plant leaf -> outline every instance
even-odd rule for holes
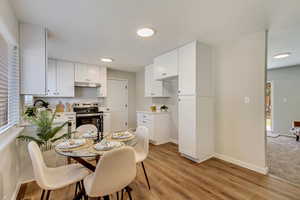
[[[16,137],[19,139],[23,141],[34,141],[40,146],[44,144],[44,142],[43,141],[31,136],[19,135],[21,136]]]
[[[59,140],[68,136],[70,134],[66,133],[61,136],[53,139],[50,141],[53,143]]]
[[[47,141],[48,140],[52,138],[65,126],[68,122],[66,122],[61,125],[53,128],[49,130],[47,134],[46,133],[47,137]]]

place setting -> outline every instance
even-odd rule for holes
[[[77,138],[79,139],[68,139],[64,141],[61,142],[55,146],[56,151],[61,152],[67,153],[68,152],[72,152],[80,150],[87,148],[92,145],[93,145],[93,140],[86,139],[82,138]]]

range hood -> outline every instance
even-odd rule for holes
[[[97,83],[89,82],[75,82],[75,87],[81,87],[96,88],[101,87],[101,84]]]

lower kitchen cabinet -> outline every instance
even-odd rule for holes
[[[170,114],[167,112],[139,112],[138,110],[137,115],[137,125],[140,126],[144,126],[148,128],[149,130],[149,134],[150,142],[156,145],[158,145],[170,142]]]

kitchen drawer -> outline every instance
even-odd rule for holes
[[[145,112],[142,116],[142,120],[147,121],[153,121],[153,115],[149,114],[145,114]]]

